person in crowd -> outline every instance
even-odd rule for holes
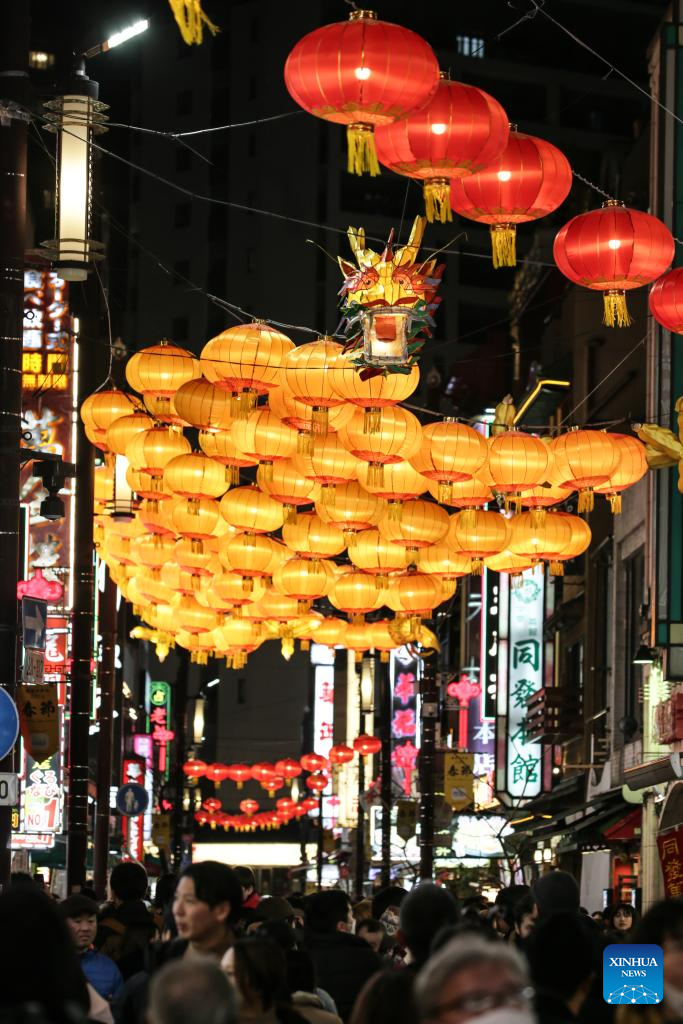
[[[356,928],[356,935],[367,942],[376,953],[380,953],[386,938],[386,932],[381,922],[372,918],[366,918],[357,923]]]
[[[683,903],[678,900],[667,900],[656,903],[646,912],[633,930],[631,942],[639,944],[657,944],[663,948],[663,999],[661,1003],[649,1006],[627,1005],[617,1007],[615,1019],[616,1024],[666,1024],[683,1021]]]
[[[98,905],[80,892],[68,897],[59,904],[59,909],[70,930],[79,956],[81,967],[86,978],[103,999],[110,1003],[118,994],[123,984],[123,980],[120,970],[111,958],[95,951],[93,944],[97,933],[97,921]]]
[[[164,942],[177,936],[177,932],[172,912],[172,906],[174,894],[177,883],[177,876],[172,873],[167,873],[160,876],[157,881],[152,905],[158,934]]]
[[[309,954],[304,949],[291,949],[286,954],[287,985],[293,1007],[310,1024],[341,1024],[341,1020],[337,1014],[335,1005],[329,994],[317,987],[313,962]]]
[[[451,893],[446,889],[429,882],[423,882],[414,888],[402,902],[400,910],[400,929],[399,934],[408,950],[410,958],[410,967],[415,973],[423,966],[429,956],[432,942],[437,933],[443,928],[457,923],[459,916],[459,910],[457,902]]]
[[[153,978],[150,988],[149,1024],[236,1024],[237,1018],[236,1000],[233,987],[223,971],[217,964],[208,958],[196,958],[191,961],[175,960],[162,967]]]
[[[397,886],[389,886],[376,893],[372,900],[370,917],[381,922],[389,938],[393,938],[398,931],[401,904],[408,894],[407,889]]]
[[[226,953],[222,961],[222,967],[234,987],[237,1003],[237,1024],[304,1024],[304,1018],[293,1009],[287,988],[286,963],[283,951],[276,943],[264,936],[252,935],[237,940]]]
[[[557,912],[567,911],[572,912],[578,912],[580,903],[579,890],[578,884],[572,875],[565,871],[559,870],[553,870],[543,875],[534,882],[531,891],[537,910],[537,917],[541,918]]]
[[[423,965],[415,981],[414,989],[418,1020],[425,1022],[447,1022],[451,1024],[467,1024],[471,1021],[504,1024],[536,1024],[531,1002],[533,995],[528,970],[523,957],[508,943],[488,941],[473,935],[462,935],[447,943]]]
[[[52,1024],[79,1024],[87,1019],[111,1024],[112,1018],[108,1005],[87,982],[80,965],[76,949],[67,925],[57,905],[33,885],[10,888],[0,899],[0,963],[2,967],[2,984],[0,988],[0,1020],[26,1020],[28,1013],[33,1019]],[[37,942],[40,948],[39,963],[31,953]]]
[[[148,888],[147,874],[142,864],[132,861],[118,863],[112,870],[109,881],[110,899],[100,912],[99,922],[94,945],[97,951],[115,961],[125,981],[145,968],[150,944],[157,934],[156,922],[144,902]]]
[[[235,866],[234,871],[242,887],[242,910],[255,910],[259,903],[261,897],[256,890],[256,879],[252,868],[247,866]]]
[[[594,960],[589,923],[583,919],[586,915],[564,911],[544,917],[535,928],[529,939],[526,950],[536,995],[535,1005],[539,1024],[573,1024],[578,1021],[580,1012],[589,995],[594,977]],[[610,1009],[605,1005],[600,1019],[609,1020]]]
[[[318,984],[330,994],[343,1021],[348,1021],[355,998],[369,977],[382,967],[382,961],[367,943],[353,934],[355,924],[349,899],[346,893],[340,890],[328,890],[310,895],[306,905],[305,940],[304,945],[313,960]]]
[[[361,991],[355,1003],[349,1024],[415,1024],[417,1016],[413,994],[413,986],[414,978],[410,972],[391,969],[385,969],[371,977]]]
[[[602,931],[605,929],[606,925],[605,917],[603,911],[597,911],[590,915],[592,919],[595,923],[600,931]]]
[[[315,969],[310,955],[302,948],[297,934],[287,921],[279,920],[257,922],[250,933],[271,939],[282,949],[286,959],[288,990],[291,994],[297,993],[299,1000],[308,1006],[319,1006],[338,1020],[335,1002],[326,991],[315,985]],[[291,977],[292,973],[301,975],[303,967],[307,966],[308,973],[304,972],[305,976]],[[308,1017],[308,1013],[302,1013],[303,1017]]]
[[[513,909],[514,936],[512,940],[515,945],[524,947],[533,929],[536,920],[537,906],[532,895],[529,893],[517,902]]]
[[[281,896],[262,896],[254,911],[255,925],[257,926],[263,922],[273,922],[277,921],[286,923],[292,929],[295,922],[295,911],[289,900]]]
[[[611,907],[608,913],[606,924],[608,938],[612,943],[631,942],[633,930],[638,921],[638,914],[635,908],[628,902],[621,901]]]
[[[38,887],[34,878],[30,873],[21,871],[10,872],[9,889],[22,889],[37,890]]]
[[[366,898],[359,901],[353,905],[353,914],[356,921],[357,925],[362,921],[372,917],[372,901],[370,898]]]

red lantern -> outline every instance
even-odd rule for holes
[[[227,765],[219,763],[215,763],[207,766],[204,774],[206,778],[213,782],[217,788],[218,788],[223,781],[229,777],[229,768]]]
[[[203,802],[202,807],[206,810],[210,812],[215,812],[221,809],[222,804],[220,800],[216,798],[208,798]]]
[[[332,765],[342,765],[351,762],[355,756],[354,751],[352,748],[344,744],[339,744],[330,749],[329,759]]]
[[[683,333],[683,268],[679,267],[672,270],[665,274],[657,280],[650,291],[649,300],[649,307],[654,319],[666,329],[679,334]]]
[[[274,765],[266,762],[258,762],[251,766],[251,778],[259,782],[265,781],[275,776],[276,773]]]
[[[379,174],[373,136],[375,126],[388,124],[423,106],[435,92],[439,81],[438,63],[429,44],[417,34],[401,26],[378,20],[374,12],[357,9],[351,11],[348,22],[335,23],[316,29],[301,39],[290,52],[285,65],[285,84],[292,98],[309,113],[335,123],[347,125],[348,155],[348,172]]]
[[[354,750],[361,756],[366,757],[376,754],[381,750],[382,742],[380,738],[366,734],[362,734],[354,740],[353,745]]]
[[[576,216],[565,225],[556,236],[553,249],[555,261],[561,272],[573,282],[604,293],[604,314],[603,323],[607,326],[628,326],[632,323],[626,304],[625,291],[650,283],[660,276],[670,265],[674,254],[674,241],[668,228],[657,218],[637,210],[625,208],[620,202],[610,200],[600,209]]]
[[[513,129],[510,133],[507,145],[502,154],[476,174],[453,181],[451,187],[451,205],[460,215],[477,222],[490,225],[494,267],[514,266],[516,262],[516,225],[548,215],[560,206],[570,191],[573,178],[570,164],[562,152],[545,140],[521,133]]]
[[[291,815],[296,807],[296,803],[293,799],[284,797],[286,798],[281,798],[276,801],[276,806],[278,811]]]
[[[509,131],[507,115],[497,100],[476,87],[443,78],[430,101],[404,118],[377,129],[375,136],[378,161],[397,173],[422,181],[428,221],[451,221],[450,180],[465,177],[483,169],[499,158],[507,143]]]
[[[301,801],[299,806],[307,812],[313,811],[318,809],[319,803],[317,798],[311,797],[306,797]]]
[[[184,763],[182,767],[183,773],[190,779],[197,779],[205,775],[207,767],[206,763],[200,760],[193,759]]]
[[[329,782],[329,776],[323,772],[316,772],[308,777],[306,780],[306,784],[308,788],[321,794],[326,788]]]
[[[236,783],[238,790],[242,789],[245,782],[251,778],[251,769],[248,765],[242,764],[236,764],[228,766],[229,771],[227,777]]]
[[[302,756],[300,760],[301,767],[305,770],[311,772],[318,772],[327,769],[328,765],[328,760],[323,756],[316,753],[309,753]]]
[[[201,826],[207,825],[209,816],[208,812],[202,811],[201,810],[195,813],[194,817],[197,823]]]
[[[273,773],[260,780],[260,784],[263,789],[267,791],[269,796],[273,797],[276,791],[283,788],[285,784],[284,778]]]
[[[239,807],[244,814],[251,815],[255,814],[259,809],[259,804],[256,800],[248,798],[241,801]]]
[[[286,758],[276,762],[275,767],[276,772],[291,784],[291,781],[302,773],[302,768],[299,762],[290,758]]]

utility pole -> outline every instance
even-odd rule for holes
[[[24,293],[24,258],[26,227],[26,171],[27,123],[10,115],[8,119],[3,118],[0,127],[0,479],[3,485],[0,502],[0,681],[14,700],[17,674],[17,587],[19,558],[19,516],[20,472],[19,451],[21,435],[23,319]],[[7,0],[3,5],[3,29],[0,35],[0,101],[27,106],[29,85],[27,65],[28,58],[30,5],[27,0]],[[11,807],[0,807],[0,888],[9,882],[11,860]],[[14,750],[0,764],[0,771],[11,772],[16,768]]]
[[[421,880],[431,880],[433,876],[434,846],[434,822],[435,800],[434,790],[435,736],[438,711],[438,692],[436,678],[436,656],[433,652],[424,662],[424,673],[420,685],[422,717],[421,728],[421,742],[419,758],[419,775],[420,797],[419,817],[420,831],[419,839],[420,851],[420,859],[419,872]]]
[[[98,897],[105,897],[106,890],[109,844],[110,808],[110,790],[112,778],[113,739],[116,671],[115,666],[115,650],[117,631],[116,586],[107,569],[104,591],[100,605],[101,650],[98,677],[100,691],[98,747],[96,787],[97,787],[94,847],[94,887]]]

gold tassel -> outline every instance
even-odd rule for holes
[[[295,648],[294,639],[290,636],[283,636],[281,643],[281,652],[284,659],[289,661],[294,653]]]
[[[204,24],[213,36],[220,30],[208,17],[202,9],[201,0],[169,0],[170,6],[184,42],[188,45],[201,44],[203,39],[203,30]]]
[[[460,512],[457,522],[464,529],[474,529],[476,525],[476,509],[465,509]]]
[[[564,576],[564,564],[562,561],[554,560],[550,560],[549,565],[550,575],[555,577],[559,577]]]
[[[242,591],[245,593],[252,593],[254,588],[254,582],[253,577],[244,576],[242,579]]]
[[[386,590],[388,586],[388,578],[384,573],[380,573],[375,575],[375,585],[377,590]]]
[[[380,169],[376,153],[374,141],[374,130],[372,126],[360,123],[355,123],[347,125],[347,171],[352,174],[361,175],[368,173],[372,176],[380,175]]]
[[[230,401],[230,414],[232,418],[242,420],[246,419],[255,406],[256,402],[256,391],[245,389],[244,391],[232,394]]]
[[[320,570],[320,560],[317,556],[308,560],[306,566],[306,575],[312,575],[318,573]]]
[[[237,651],[232,655],[233,668],[239,670],[244,668],[246,664],[247,660],[247,656],[245,652],[241,651]]]
[[[350,551],[356,547],[357,541],[357,530],[350,528],[343,530],[343,536],[348,550]]]
[[[238,466],[230,466],[226,468],[228,468],[230,477],[230,484],[237,486],[240,481],[240,475]]]
[[[368,467],[368,485],[371,487],[382,487],[384,483],[384,463],[369,462]]]
[[[192,591],[197,591],[201,589],[201,579],[200,575],[192,573],[190,579]]]
[[[389,652],[387,651],[381,651],[380,654],[380,662],[385,664],[389,662]]]
[[[457,587],[457,579],[448,577],[450,578],[442,578],[441,583],[443,591],[446,596],[451,597],[455,595]]]
[[[232,486],[233,482],[232,475],[233,477],[233,469],[236,469],[238,467],[231,467],[226,465],[224,468],[226,489],[227,491]]]
[[[299,430],[297,438],[297,454],[310,455],[313,447],[312,442],[312,432],[309,430]]]
[[[381,422],[382,410],[378,407],[366,407],[364,413],[363,434],[375,434],[379,432],[381,427]]]
[[[403,501],[395,499],[393,500],[388,500],[388,520],[394,522],[401,522],[403,511]]]
[[[310,650],[310,640],[306,639],[300,639],[300,647],[301,651],[305,652]]]
[[[311,421],[311,430],[313,434],[324,435],[328,434],[329,411],[327,406],[314,406],[312,410]]]
[[[535,507],[530,510],[530,520],[532,528],[541,528],[544,526],[546,518],[546,509],[542,507]]]
[[[204,553],[204,546],[202,540],[198,538],[194,537],[191,540],[191,553],[201,555]]]
[[[187,509],[189,514],[195,516],[199,516],[200,506],[199,499],[191,497],[187,499]]]
[[[234,605],[231,609],[231,613],[232,617],[237,618],[243,618],[243,605]]]
[[[363,652],[357,649],[354,653],[354,661],[357,663],[361,663],[363,659]]]
[[[627,307],[626,295],[623,290],[607,290],[603,296],[604,308],[603,325],[610,327],[629,327],[633,322]]]
[[[311,600],[303,599],[297,599],[297,610],[298,614],[303,615],[307,613],[310,609]]]
[[[593,511],[594,507],[594,491],[590,488],[579,491],[578,502],[578,513],[580,514]]]
[[[523,587],[524,581],[522,573],[511,573],[510,576],[511,585],[513,589],[519,589]]]
[[[453,481],[442,480],[438,482],[438,494],[437,499],[440,504],[451,504],[453,495]]]
[[[291,504],[285,503],[283,504],[284,511],[284,522],[288,524],[296,524],[298,519],[297,514],[297,507]]]
[[[406,552],[406,566],[408,569],[412,569],[416,568],[416,564],[418,557],[418,548],[409,546],[405,548]]]
[[[272,482],[273,478],[273,462],[269,460],[265,460],[258,463],[262,469],[262,477],[264,482],[268,483]]]
[[[622,497],[620,493],[614,493],[607,496],[609,501],[610,507],[613,514],[616,515],[621,514],[622,510]]]
[[[353,613],[351,616],[351,624],[355,626],[364,625],[365,621],[365,616],[361,613]]]
[[[483,575],[483,560],[480,558],[471,558],[470,571],[472,575]]]
[[[516,226],[509,224],[495,224],[490,227],[493,261],[494,268],[509,267],[516,267]]]
[[[436,178],[425,181],[423,188],[425,207],[427,219],[431,224],[436,221],[444,223],[453,221],[450,201],[450,182],[448,178]]]

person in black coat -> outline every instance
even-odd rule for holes
[[[339,1015],[344,1022],[348,1021],[356,998],[368,979],[383,967],[382,960],[367,943],[353,934],[355,924],[350,901],[346,893],[340,890],[329,890],[311,895],[306,902],[304,947],[312,958],[316,973],[317,984],[331,995],[336,1004]]]

